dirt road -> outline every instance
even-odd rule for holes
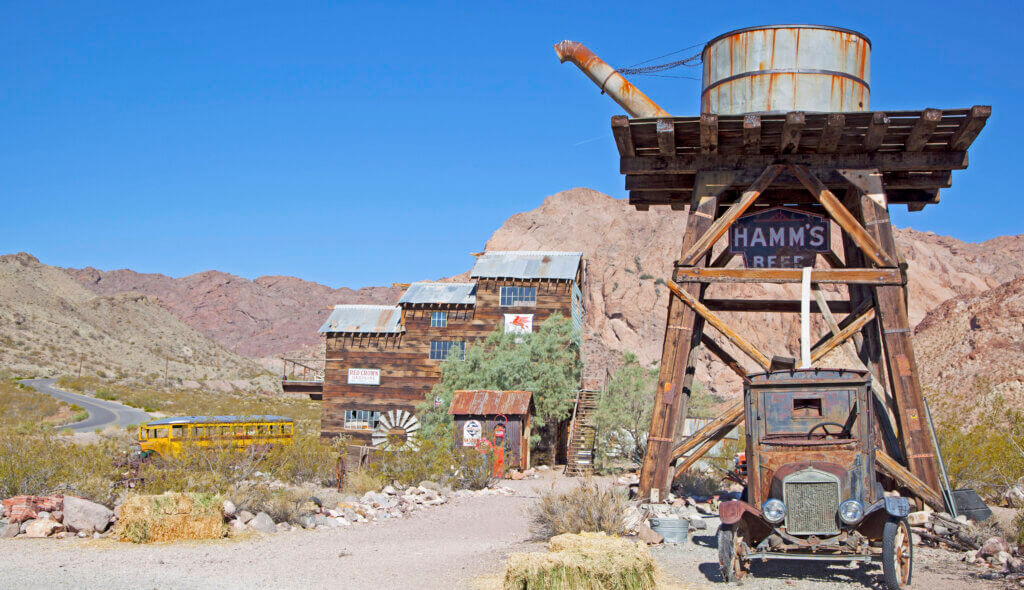
[[[64,391],[54,387],[56,379],[26,379],[21,382],[40,392],[49,395],[70,404],[76,404],[84,408],[89,413],[89,417],[82,421],[62,427],[79,433],[92,432],[97,429],[103,429],[110,426],[121,427],[133,424],[140,424],[149,420],[149,415],[142,411],[113,401],[103,400],[88,396]]]
[[[270,536],[202,542],[138,546],[109,540],[74,540],[30,539],[0,540],[0,588],[147,588],[162,589],[185,588],[294,588],[306,590],[324,587],[362,589],[470,589],[475,578],[500,572],[506,555],[515,551],[540,551],[544,545],[530,541],[525,509],[536,497],[535,490],[552,484],[548,481],[506,482],[518,495],[462,497],[442,506],[424,510],[413,517],[336,529],[285,532]],[[878,584],[877,567],[851,571],[848,567],[790,562],[757,567],[743,585],[749,588],[781,588],[803,590],[857,590]],[[719,581],[713,532],[718,522],[710,519],[708,533],[696,535],[691,545],[654,548],[654,554],[662,567],[685,588],[723,588]],[[920,551],[914,587],[982,590],[1001,586],[969,578],[953,556],[933,551]],[[559,487],[575,483],[560,477],[555,480]]]

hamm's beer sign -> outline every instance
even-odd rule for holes
[[[733,223],[729,230],[730,253],[742,254],[746,268],[800,268],[814,265],[817,253],[830,251],[829,221],[826,217],[783,207],[772,207],[766,210],[742,216]]]

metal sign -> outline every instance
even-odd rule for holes
[[[479,420],[469,420],[464,423],[463,430],[463,447],[475,447],[482,436],[482,426]]]
[[[360,368],[348,368],[347,384],[372,385],[380,385],[380,369]]]
[[[504,331],[507,333],[532,333],[533,318],[534,314],[504,314]]]
[[[745,266],[749,268],[799,268],[813,266],[818,253],[830,251],[830,223],[828,217],[779,206],[742,216],[731,225],[729,231],[729,249],[734,254],[742,254]]]

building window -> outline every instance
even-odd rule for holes
[[[536,306],[536,287],[506,286],[500,287],[500,306]]]
[[[435,311],[431,313],[431,327],[446,327],[448,319],[448,313],[445,311]]]
[[[465,342],[459,341],[447,341],[433,340],[430,344],[430,354],[429,358],[432,360],[446,360],[453,349],[457,355],[459,360],[464,360],[465,356]]]
[[[345,415],[344,428],[351,430],[373,430],[378,426],[380,415],[380,411],[356,410],[345,410]]]

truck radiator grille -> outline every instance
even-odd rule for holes
[[[838,482],[785,482],[784,487],[784,495],[787,508],[786,524],[788,532],[792,534],[837,534],[839,530],[837,519],[839,497]]]

